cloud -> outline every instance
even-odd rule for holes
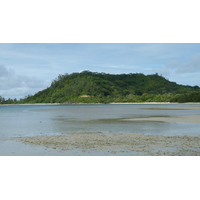
[[[171,81],[174,81],[178,83],[179,84],[188,85],[192,85],[192,86],[196,85],[200,85],[200,79],[199,81],[200,73],[200,54],[197,54],[181,60],[175,59],[177,60],[171,60],[166,63],[161,70],[165,71],[167,73],[164,73],[168,79],[169,77]],[[168,72],[168,76],[167,74]]]
[[[182,65],[181,64],[177,70],[178,73],[195,73],[200,72],[200,55],[192,57],[188,63]]]
[[[0,78],[3,77],[9,76],[13,74],[14,73],[13,70],[9,69],[7,69],[2,65],[0,65]]]
[[[0,66],[0,95],[4,97],[5,98],[21,98],[29,94],[33,95],[35,93],[38,91],[43,89],[46,88],[48,83],[35,77],[28,76],[22,75],[17,74],[13,69],[6,68],[5,66],[1,65]]]
[[[192,57],[185,61],[172,60],[168,62],[165,66],[166,68],[170,70],[174,70],[174,72],[179,74],[183,74],[190,73],[188,74],[195,73],[200,73],[200,54],[198,55],[192,56]]]

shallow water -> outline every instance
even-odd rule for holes
[[[170,135],[183,135],[187,134],[192,135],[199,135],[200,125],[199,123],[166,123],[160,122],[138,121],[121,121],[121,119],[138,118],[145,117],[162,116],[189,115],[200,114],[200,110],[162,110],[148,109],[153,108],[168,107],[172,108],[177,106],[177,104],[163,105],[148,105],[135,104],[131,105],[8,105],[10,106],[4,105],[0,106],[0,138],[22,136],[49,135],[62,134],[76,132],[92,132],[133,133]],[[188,105],[180,104],[178,107],[188,107]]]
[[[195,107],[199,107],[199,105],[191,104],[146,104],[107,104],[105,105],[0,105],[0,139],[5,139],[11,137],[25,136],[48,135],[63,134],[77,132],[100,132],[105,134],[110,133],[139,133],[148,135],[150,134],[170,136],[177,135],[181,136],[186,135],[193,136],[200,135],[200,123],[167,123],[161,122],[139,121],[123,121],[120,119],[139,118],[143,117],[164,116],[187,115],[200,115],[200,109],[187,110],[155,109],[158,108]],[[1,141],[0,146],[0,152],[6,149],[5,141]],[[6,151],[5,154],[1,153],[1,155],[6,155]],[[16,147],[19,143],[15,143]]]

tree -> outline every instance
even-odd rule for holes
[[[6,100],[4,98],[0,96],[0,103],[2,103]]]

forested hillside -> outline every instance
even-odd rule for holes
[[[187,86],[179,85],[174,82],[169,81],[163,77],[158,75],[159,74],[145,75],[140,73],[132,74],[120,74],[116,75],[103,73],[99,73],[87,71],[82,71],[84,72],[71,74],[59,75],[51,84],[51,86],[46,89],[39,92],[32,96],[27,97],[17,102],[20,103],[99,103],[122,102],[200,102],[200,88],[197,86]]]

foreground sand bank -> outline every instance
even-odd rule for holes
[[[140,155],[171,155],[184,156],[189,155],[196,156],[200,155],[200,136],[171,136],[153,135],[131,134],[126,133],[118,134],[104,134],[99,132],[97,133],[75,133],[62,135],[52,136],[46,136],[24,137],[16,137],[12,139],[25,143],[33,145],[41,145],[47,147],[47,148],[58,149],[62,151],[66,151],[74,149],[78,149],[83,152],[88,151],[108,151],[116,154],[119,152],[129,152],[128,156],[131,155],[130,152],[138,152],[143,153]]]

